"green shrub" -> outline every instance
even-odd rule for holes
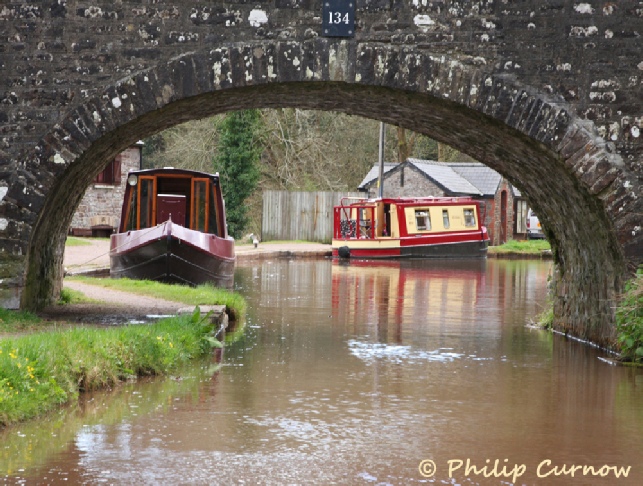
[[[539,325],[543,328],[549,330],[553,330],[554,313],[553,306],[553,302],[548,301],[544,309],[536,316],[536,320]]]
[[[638,269],[636,276],[626,284],[623,298],[616,311],[616,318],[617,340],[621,353],[621,360],[643,363],[643,266]]]

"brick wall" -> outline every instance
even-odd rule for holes
[[[491,245],[500,245],[513,238],[514,234],[514,199],[512,186],[503,178],[494,197],[493,206],[493,230],[491,240]],[[503,193],[506,197],[505,206],[505,213],[503,218],[502,203]]]

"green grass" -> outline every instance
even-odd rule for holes
[[[9,333],[26,331],[36,329],[42,323],[42,319],[36,315],[26,311],[18,311],[8,310],[0,307],[0,333]]]
[[[125,279],[102,279],[77,276],[75,277],[67,277],[71,280],[77,280],[89,284],[129,292],[134,294],[145,295],[186,304],[187,305],[226,305],[231,319],[240,321],[245,315],[247,305],[245,299],[240,295],[231,291],[213,286],[208,284],[194,287],[141,280]]]
[[[551,246],[547,240],[526,240],[522,241],[516,240],[510,240],[502,245],[489,247],[488,252],[498,254],[508,253],[523,254],[539,254],[544,251],[551,250]]]
[[[82,292],[67,288],[62,288],[60,296],[58,303],[60,305],[72,304],[91,303],[96,303],[97,301],[89,298],[85,296]]]
[[[91,241],[86,238],[73,237],[69,236],[66,240],[65,246],[87,246],[91,245]]]
[[[196,311],[192,316],[172,317],[151,325],[136,325],[107,329],[76,328],[71,330],[40,333],[0,341],[0,425],[7,425],[40,415],[78,397],[79,392],[110,387],[132,376],[155,375],[164,374],[193,358],[206,353],[221,344],[212,337],[213,325],[201,319]]]

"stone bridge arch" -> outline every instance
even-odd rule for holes
[[[139,69],[109,76],[102,82],[93,80],[86,91],[70,85],[65,93],[55,91],[59,102],[66,106],[53,109],[50,118],[36,109],[39,122],[22,126],[30,129],[24,137],[7,137],[1,156],[4,184],[0,191],[1,296],[5,306],[39,308],[60,292],[64,236],[83,192],[107,160],[137,140],[184,121],[236,109],[286,106],[338,111],[375,118],[432,136],[469,154],[497,170],[527,194],[549,232],[558,269],[555,288],[556,327],[606,345],[613,339],[613,306],[627,270],[641,263],[641,185],[636,144],[620,142],[618,134],[579,116],[577,106],[549,84],[538,83],[509,69],[516,61],[497,62],[502,56],[474,49],[467,53],[429,48],[417,42],[418,24],[399,29],[384,43],[374,28],[372,35],[342,40],[318,37],[294,22],[273,39],[257,39],[257,25],[249,33],[224,35],[216,44],[189,50],[182,46],[164,59],[140,63]],[[102,9],[78,9],[78,16],[97,15],[103,25],[113,24]],[[92,50],[92,36],[88,36],[68,62],[81,63],[84,49]],[[22,102],[15,92],[2,98],[4,107]],[[17,90],[24,96],[30,93],[41,101],[47,96],[37,90]],[[19,119],[20,110],[8,110],[7,122]],[[458,13],[438,14],[436,18],[449,17],[457,25]],[[181,9],[166,9],[166,15],[181,17]],[[402,2],[415,14],[419,2]],[[159,8],[141,7],[151,15],[161,15]],[[197,9],[197,21],[212,18]],[[297,18],[301,20],[310,9],[302,8]],[[166,43],[177,33],[168,30]]]

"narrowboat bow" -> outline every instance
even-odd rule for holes
[[[215,285],[230,288],[233,282],[235,260],[234,239],[227,235],[225,207],[220,188],[218,175],[180,169],[166,168],[129,172],[118,233],[112,234],[110,244],[110,275],[114,278],[124,277],[196,285],[209,282]]]
[[[358,199],[351,202],[351,198],[344,198],[339,206],[334,207],[334,236],[332,242],[333,256],[343,258],[381,259],[398,258],[445,258],[486,257],[489,239],[486,227],[480,225],[479,206],[471,197],[424,197],[422,198],[392,198]]]

